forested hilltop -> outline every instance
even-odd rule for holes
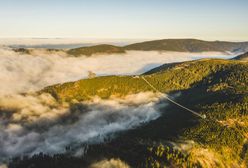
[[[223,52],[240,53],[248,51],[248,42],[236,42],[214,41],[206,41],[194,39],[162,39],[164,40],[159,40],[143,42],[139,43],[132,44],[125,46],[117,46],[105,44],[83,47],[72,49],[67,50],[59,49],[39,49],[39,51],[43,50],[43,52],[57,54],[55,53],[61,52],[70,56],[91,56],[97,54],[122,54],[129,50],[144,51],[158,51],[162,52],[163,51],[186,52],[212,52],[210,51],[219,52]],[[13,51],[26,54],[34,54],[36,49],[20,48]]]
[[[51,93],[60,103],[67,102],[73,104],[82,101],[89,100],[96,95],[104,99],[108,99],[112,96],[121,97],[130,94],[148,91],[153,91],[151,87],[147,85],[141,77],[145,77],[149,82],[162,92],[170,94],[180,92],[182,95],[175,100],[185,106],[207,116],[205,120],[191,114],[179,107],[171,104],[162,110],[168,111],[157,119],[135,129],[120,133],[116,138],[109,140],[102,144],[88,145],[87,152],[84,157],[75,157],[68,154],[62,154],[51,156],[42,154],[27,158],[13,160],[8,167],[13,168],[25,168],[31,165],[36,168],[47,167],[56,167],[60,168],[67,167],[87,167],[98,160],[105,159],[119,158],[119,162],[123,162],[132,167],[219,167],[245,167],[248,163],[247,137],[248,129],[248,62],[235,60],[207,59],[179,63],[167,64],[139,76],[113,76],[99,77],[61,84],[56,85],[44,88],[41,92]]]
[[[225,51],[234,52],[244,52],[248,50],[248,42],[235,42],[215,41],[206,41],[195,39],[161,39],[163,40],[148,41],[129,45],[124,47],[125,49],[130,50],[137,50],[150,51],[154,50],[161,51],[169,51],[190,52],[197,52],[210,51],[214,51],[227,52]]]
[[[88,100],[97,95],[102,98],[106,99],[113,95],[121,97],[125,96],[128,94],[133,94],[145,91],[149,91],[151,90],[150,86],[145,83],[141,76],[143,76],[158,89],[162,92],[167,93],[180,91],[192,88],[198,83],[208,79],[209,81],[215,75],[219,82],[212,86],[217,89],[225,89],[233,87],[243,90],[247,90],[247,62],[217,59],[201,59],[203,60],[192,61],[163,66],[150,71],[140,76],[110,76],[98,77],[91,79],[85,79],[74,82],[70,82],[47,87],[42,91],[50,93],[60,101],[70,101],[75,100],[79,101]],[[210,84],[206,83],[206,87],[210,87]],[[234,78],[232,81],[231,77]]]

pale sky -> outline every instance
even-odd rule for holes
[[[175,38],[196,38],[208,40],[221,40],[244,41],[248,41],[248,0],[0,0],[0,38],[28,38],[32,37],[41,38],[73,38],[132,39],[152,39]]]

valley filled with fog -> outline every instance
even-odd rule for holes
[[[2,80],[0,84],[0,94],[17,93],[37,91],[47,86],[56,84],[87,78],[89,71],[94,72],[97,76],[114,75],[136,75],[141,74],[151,69],[159,66],[163,64],[168,63],[187,61],[203,58],[231,58],[234,56],[228,54],[216,52],[193,53],[181,52],[168,52],[146,51],[127,51],[127,53],[121,54],[102,54],[88,57],[84,56],[78,57],[68,56],[64,54],[51,54],[43,53],[38,50],[34,55],[20,53],[14,52],[11,48],[0,48],[0,77]]]
[[[150,121],[158,118],[161,114],[160,108],[165,107],[167,102],[161,102],[161,95],[155,94],[150,92],[146,92],[128,96],[122,99],[115,98],[108,100],[103,100],[97,97],[88,102],[80,102],[74,106],[67,104],[60,105],[50,94],[43,94],[39,95],[34,93],[47,86],[87,78],[89,71],[94,72],[96,76],[115,75],[138,75],[163,64],[168,63],[187,61],[203,58],[232,58],[233,55],[217,52],[192,53],[184,52],[131,51],[121,54],[100,54],[87,57],[85,56],[75,57],[63,54],[51,54],[43,53],[38,51],[34,54],[16,53],[12,48],[6,47],[0,47],[0,108],[1,112],[0,127],[0,153],[1,161],[5,161],[9,158],[22,155],[30,155],[42,152],[49,154],[61,153],[66,152],[65,148],[73,144],[76,149],[80,144],[89,142],[94,143],[102,142],[106,136],[112,133],[133,128]],[[75,151],[75,155],[79,155],[83,154],[83,149]]]

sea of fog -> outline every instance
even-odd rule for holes
[[[87,77],[89,71],[95,72],[97,76],[110,75],[132,75],[141,74],[151,69],[166,63],[186,61],[204,58],[221,58],[225,59],[234,57],[232,55],[215,52],[196,53],[178,52],[167,52],[145,51],[128,51],[124,54],[110,54],[112,55],[105,54],[88,57],[83,56],[79,57],[69,57],[62,54],[50,55],[36,52],[36,55],[29,55],[17,53],[9,48],[0,48],[0,94],[11,93],[19,93],[23,92],[36,91],[50,85],[83,79]]]
[[[0,50],[0,152],[0,163],[6,163],[8,159],[15,156],[30,155],[41,152],[50,154],[67,152],[64,149],[72,144],[77,145],[90,142],[95,143],[103,142],[106,135],[136,127],[142,124],[158,118],[162,113],[160,109],[166,106],[167,102],[161,100],[162,95],[148,92],[133,95],[129,95],[122,99],[117,99],[103,100],[97,97],[88,102],[80,102],[76,105],[60,104],[49,94],[38,95],[34,93],[26,94],[21,93],[37,91],[47,86],[59,83],[78,80],[87,77],[89,71],[95,72],[98,76],[107,75],[132,75],[141,74],[157,66],[167,63],[186,61],[202,58],[221,58],[225,59],[234,57],[231,55],[213,52],[199,53],[165,52],[160,52],[152,51],[148,52],[140,51],[129,51],[125,54],[100,55],[88,57],[83,56],[79,57],[74,57],[62,55],[49,55],[42,53],[38,53],[35,55],[29,55],[17,53],[7,47],[2,47]],[[82,155],[83,151],[77,150],[74,155]],[[80,149],[76,145],[75,148]]]

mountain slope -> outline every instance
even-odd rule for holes
[[[242,74],[248,70],[247,63],[242,63],[238,61],[222,60],[214,59],[216,60],[204,59],[202,60],[192,61],[176,64],[170,67],[167,67],[155,73],[145,75],[146,79],[163,92],[173,92],[181,90],[188,89],[198,82],[202,80],[211,74],[216,73],[221,73],[225,76],[225,73],[235,71],[235,77],[238,77],[246,79],[246,75]],[[75,99],[79,101],[90,99],[93,96],[98,96],[102,98],[108,98],[113,95],[118,96],[124,96],[128,94],[137,93],[142,91],[146,91],[151,90],[145,83],[141,78],[134,76],[107,76],[105,77],[99,77],[91,79],[80,80],[75,82],[71,82],[63,84],[59,84],[54,86],[47,87],[42,91],[48,92],[54,95],[58,99],[68,101]],[[236,80],[231,82],[233,83],[223,84],[227,87],[234,85],[247,88],[247,83],[238,83],[238,80]]]
[[[165,51],[188,52],[209,52],[213,51],[220,52],[231,52],[235,53],[246,52],[248,51],[248,42],[236,42],[214,41],[206,41],[194,39],[166,39],[160,40],[150,41],[132,44],[123,47],[111,45],[104,44],[100,45],[86,47],[82,47],[73,49],[66,50],[58,49],[31,49],[19,48],[13,50],[19,53],[26,54],[30,54],[45,53],[50,54],[63,53],[72,56],[76,56],[76,57],[84,55],[87,56],[91,56],[95,54],[113,54],[124,53],[129,50],[148,51]]]
[[[248,61],[248,52],[245,53],[237,56],[238,57],[232,58],[235,60],[239,60]]]
[[[159,51],[169,51],[190,52],[194,52],[213,51],[217,51],[224,52],[228,51],[233,52],[241,52],[248,51],[248,42],[242,42],[238,43],[234,42],[211,41],[206,41],[194,39],[163,39],[165,40],[160,40],[143,42],[129,45],[124,47],[127,50],[135,50],[150,51],[154,50]]]

